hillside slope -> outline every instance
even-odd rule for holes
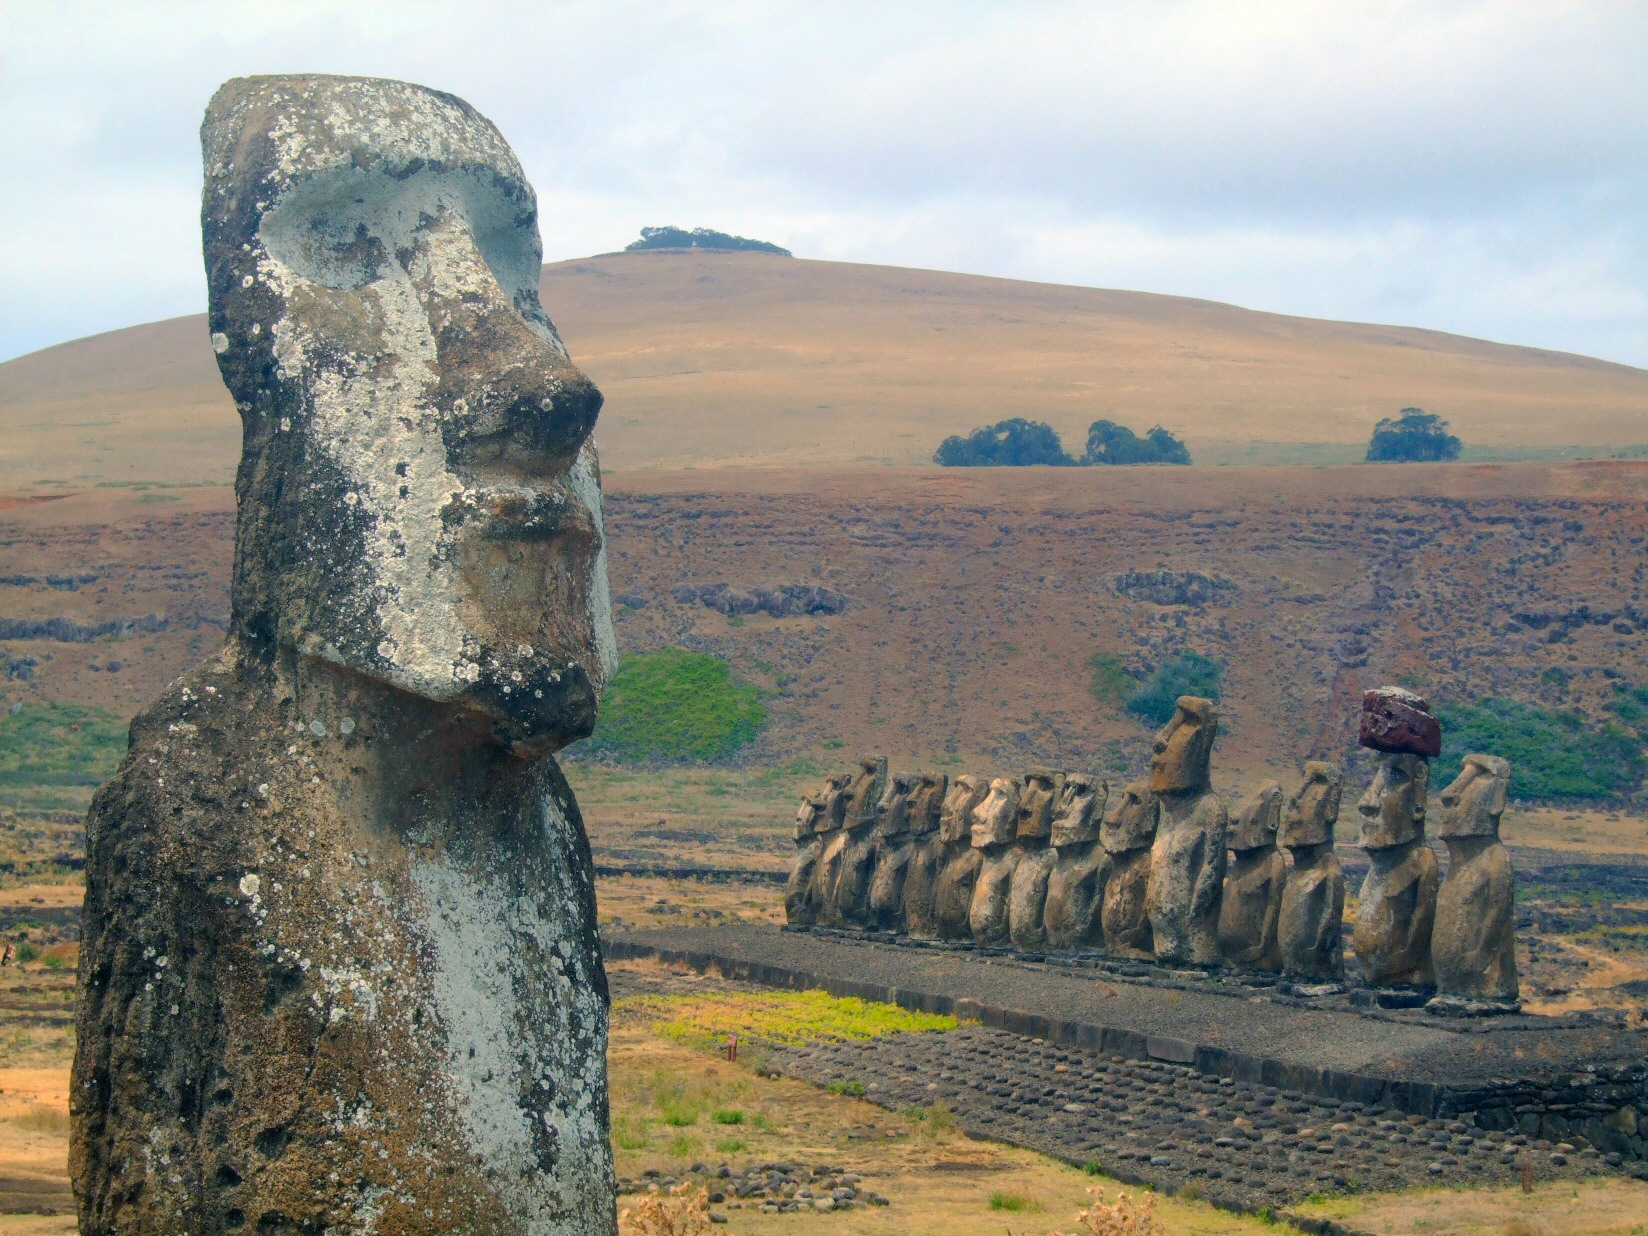
[[[608,396],[598,433],[609,469],[768,465],[921,464],[945,435],[1014,414],[1049,420],[1078,450],[1088,423],[1102,416],[1142,428],[1161,422],[1185,437],[1199,461],[1353,459],[1375,420],[1411,403],[1442,413],[1470,446],[1515,450],[1625,446],[1648,441],[1648,371],[1580,357],[1418,330],[1287,317],[1183,298],[753,254],[669,251],[602,256],[545,267],[542,298],[575,356]],[[201,316],[134,327],[50,348],[0,365],[0,492],[51,482],[226,483],[239,451],[238,426],[211,355]]]

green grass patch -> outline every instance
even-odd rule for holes
[[[1626,794],[1640,784],[1647,769],[1642,740],[1612,720],[1598,724],[1578,711],[1553,709],[1517,700],[1487,697],[1464,707],[1441,707],[1444,748],[1431,780],[1438,789],[1457,777],[1463,755],[1474,752],[1500,756],[1510,761],[1512,768],[1509,795],[1522,800],[1608,800]]]
[[[712,1122],[719,1125],[735,1126],[744,1124],[745,1114],[741,1109],[717,1109],[710,1114]]]
[[[746,1149],[746,1144],[742,1139],[730,1138],[717,1141],[714,1146],[719,1153],[729,1155],[738,1153]]]
[[[826,1086],[826,1090],[831,1094],[860,1097],[866,1092],[863,1083],[855,1079],[838,1079],[830,1081]]]
[[[994,1191],[989,1196],[988,1202],[990,1210],[1014,1213],[1041,1211],[1041,1205],[1030,1198],[1002,1191]]]
[[[127,723],[105,710],[63,702],[29,701],[17,713],[0,713],[0,803],[10,806],[83,805],[87,792],[113,776],[127,750]]]
[[[795,1046],[828,1040],[861,1041],[896,1033],[942,1031],[956,1029],[955,1017],[914,1012],[889,1004],[834,997],[822,991],[727,993],[686,996],[642,995],[625,997],[615,1002],[615,1012],[656,1016],[650,1029],[661,1036],[703,1049],[723,1051],[728,1035],[736,1035],[747,1049],[756,1045]]]
[[[601,703],[599,720],[591,745],[626,760],[716,761],[728,758],[753,740],[767,721],[767,709],[757,688],[735,676],[725,662],[714,656],[675,648],[628,655],[624,658]]]
[[[1121,707],[1136,690],[1138,686],[1137,680],[1126,670],[1124,659],[1119,655],[1107,653],[1094,653],[1085,664],[1090,673],[1089,692],[1101,704],[1113,707]]]
[[[1189,652],[1163,662],[1126,700],[1126,711],[1152,726],[1164,725],[1173,717],[1178,697],[1187,695],[1202,697],[1219,702],[1223,667],[1217,660],[1194,652]]]

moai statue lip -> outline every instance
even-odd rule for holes
[[[237,537],[231,631],[265,658],[287,648],[409,693],[471,711],[525,757],[544,755],[592,731],[596,697],[615,665],[594,426],[602,396],[571,362],[537,296],[541,255],[535,196],[515,156],[496,129],[461,99],[401,82],[312,75],[232,79],[214,95],[201,131],[206,174],[202,211],[213,349],[245,426],[237,495],[244,509],[267,508],[272,517],[244,521]]]
[[[1510,768],[1509,760],[1489,755],[1467,754],[1463,759],[1460,775],[1441,792],[1441,813],[1437,835],[1441,838],[1480,837],[1498,837],[1501,817],[1506,807]]]
[[[1283,847],[1300,848],[1333,843],[1334,829],[1341,806],[1344,779],[1343,766],[1322,761],[1308,761],[1303,768],[1304,777],[1301,786],[1288,801],[1284,814],[1280,840]]]
[[[1084,844],[1097,840],[1110,786],[1105,780],[1078,774],[1068,774],[1065,778],[1054,814],[1051,830],[1051,844],[1057,848]]]
[[[1034,767],[1027,770],[1021,784],[1015,833],[1017,841],[1042,842],[1050,835],[1053,811],[1058,801],[1064,774],[1048,768]]]
[[[972,815],[971,845],[980,850],[1009,845],[1015,840],[1020,788],[1016,779],[996,778],[990,782],[988,795],[974,808]]]
[[[950,786],[945,796],[940,818],[941,841],[947,845],[970,844],[973,812],[989,793],[990,784],[988,779],[969,774],[961,774]]]
[[[1283,789],[1279,782],[1273,780],[1262,783],[1231,809],[1227,843],[1231,850],[1238,852],[1270,848],[1275,845],[1279,829],[1284,801]]]
[[[1192,793],[1207,789],[1210,783],[1210,756],[1217,729],[1217,708],[1210,699],[1183,695],[1177,700],[1174,716],[1154,737],[1149,783],[1152,793]]]
[[[1140,779],[1125,785],[1117,801],[1104,817],[1100,832],[1101,845],[1108,853],[1119,854],[1149,848],[1154,841],[1159,817],[1159,803],[1150,790],[1148,780]]]
[[[941,816],[948,787],[948,775],[943,773],[923,772],[917,775],[917,785],[910,809],[910,830],[916,837],[924,837],[940,829]]]
[[[1384,848],[1407,844],[1424,836],[1430,769],[1429,761],[1425,757],[1410,753],[1383,754],[1379,757],[1374,778],[1356,806],[1362,822],[1360,844],[1365,849]]]

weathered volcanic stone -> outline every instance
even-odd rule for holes
[[[820,875],[824,885],[820,921],[830,925],[865,925],[870,917],[869,898],[877,850],[875,831],[879,806],[888,786],[887,761],[883,755],[860,759],[858,770],[848,791],[843,830],[831,843],[820,859]]]
[[[1343,979],[1343,919],[1345,884],[1342,868],[1334,851],[1334,828],[1341,804],[1344,774],[1341,766],[1312,760],[1304,765],[1304,782],[1285,807],[1280,840],[1293,856],[1293,866],[1285,881],[1277,929],[1285,974],[1317,982],[1336,982]]]
[[[133,722],[130,753],[90,810],[70,1156],[82,1233],[224,1233],[242,1231],[430,1234],[614,1233],[616,1227],[606,1085],[607,989],[598,946],[592,864],[578,809],[551,753],[589,732],[613,656],[593,427],[601,397],[573,366],[537,300],[540,252],[533,191],[498,131],[460,99],[398,82],[304,76],[231,80],[212,99],[202,131],[206,180],[202,213],[213,347],[244,422],[231,624],[224,650],[184,676]]]
[[[919,774],[918,786],[909,809],[912,850],[905,873],[902,914],[904,929],[914,935],[931,936],[936,934],[936,894],[944,853],[939,830],[948,784],[947,774],[924,773]]]
[[[1474,1000],[1513,1002],[1520,996],[1515,949],[1515,881],[1509,855],[1499,839],[1499,821],[1504,810],[1511,769],[1508,761],[1498,757],[1473,754],[1465,756],[1460,776],[1441,793],[1442,815],[1438,833],[1450,849],[1449,871],[1438,893],[1432,948],[1437,986],[1443,994]]]
[[[1062,789],[1064,774],[1046,768],[1032,768],[1025,774],[1019,798],[1014,839],[1021,856],[1014,872],[1009,894],[1009,937],[1017,948],[1038,951],[1046,946],[1044,918],[1048,882],[1056,856],[1049,847],[1053,813]]]
[[[1213,965],[1219,961],[1218,924],[1220,897],[1225,876],[1227,811],[1223,802],[1209,787],[1209,759],[1217,727],[1217,711],[1210,700],[1187,696],[1178,699],[1174,717],[1156,734],[1149,787],[1161,803],[1146,896],[1156,958],[1168,962]]]
[[[890,778],[888,789],[879,807],[875,830],[876,848],[875,865],[869,895],[869,924],[884,930],[903,930],[904,886],[909,863],[914,847],[910,833],[909,811],[919,781],[913,774],[897,773]]]
[[[1427,703],[1422,697],[1397,687],[1387,686],[1368,690],[1364,694],[1359,730],[1359,745],[1378,751],[1435,757],[1441,754],[1441,732],[1439,720],[1430,714]]]
[[[1431,940],[1440,876],[1438,862],[1424,835],[1429,769],[1428,760],[1413,754],[1381,754],[1373,781],[1356,806],[1362,821],[1361,845],[1368,850],[1370,866],[1359,895],[1357,923],[1350,942],[1370,986],[1430,986],[1434,982],[1431,955]]]
[[[989,781],[980,777],[962,774],[950,787],[946,794],[940,820],[939,835],[942,847],[942,864],[935,893],[935,915],[937,935],[944,940],[964,940],[970,938],[970,910],[977,874],[982,862],[982,851],[971,844],[972,815],[989,793]]]
[[[1159,806],[1146,781],[1140,780],[1125,786],[1116,804],[1107,812],[1101,831],[1101,844],[1113,863],[1105,882],[1101,912],[1101,922],[1106,949],[1123,956],[1154,957],[1146,899]]]
[[[1054,815],[1051,839],[1055,854],[1054,866],[1048,880],[1043,921],[1048,946],[1058,949],[1102,947],[1102,910],[1104,886],[1112,862],[1098,841],[1099,826],[1108,795],[1107,782],[1073,773],[1066,777]]]
[[[1278,929],[1286,871],[1285,858],[1275,844],[1283,805],[1283,789],[1277,781],[1263,783],[1232,810],[1228,841],[1234,854],[1224,885],[1218,928],[1221,953],[1230,964],[1248,969],[1275,971],[1282,969]]]
[[[816,922],[819,913],[818,894],[818,866],[832,835],[840,829],[845,807],[845,790],[851,776],[843,774],[830,777],[819,791],[804,797],[797,813],[795,831],[797,851],[786,885],[785,894],[786,919],[790,924],[809,925]]]
[[[1012,878],[1023,852],[1014,844],[1020,784],[1014,779],[998,778],[991,781],[989,793],[973,812],[972,843],[982,856],[969,911],[969,926],[973,940],[985,945],[1001,945],[1008,942],[1010,927],[1009,910]]]

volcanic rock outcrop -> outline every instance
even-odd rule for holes
[[[541,252],[533,191],[498,130],[458,98],[399,82],[298,75],[231,80],[212,99],[202,130],[205,176],[202,213],[213,348],[244,423],[230,638],[220,653],[187,674],[133,722],[130,754],[91,807],[72,1099],[71,1167],[83,1233],[382,1232],[495,1235],[616,1231],[606,1081],[607,989],[598,946],[592,864],[576,802],[551,753],[589,732],[614,658],[593,428],[601,396],[573,365],[537,299]]]
[[[1210,787],[1210,755],[1217,728],[1217,711],[1210,700],[1185,695],[1179,698],[1173,718],[1156,734],[1149,787],[1160,805],[1146,898],[1156,958],[1168,962],[1213,965],[1219,961],[1218,921],[1226,864],[1226,807]]]
[[[1504,811],[1511,770],[1509,762],[1499,757],[1472,754],[1465,756],[1459,776],[1441,793],[1442,813],[1438,834],[1449,847],[1450,867],[1438,893],[1432,949],[1437,987],[1443,995],[1478,1001],[1516,1002],[1520,994],[1515,951],[1515,881],[1509,855],[1499,838],[1500,817]]]

